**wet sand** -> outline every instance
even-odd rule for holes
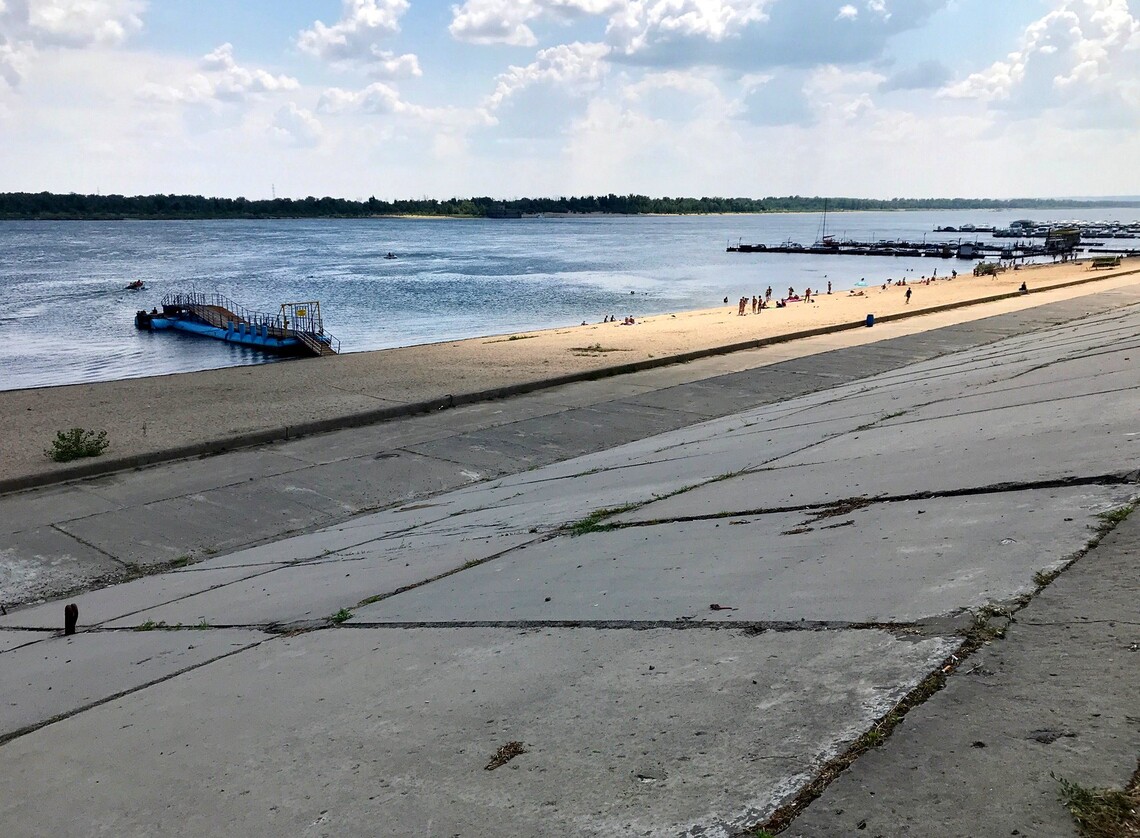
[[[345,426],[462,402],[464,394],[502,395],[564,377],[597,375],[608,369],[686,358],[798,335],[862,326],[870,313],[880,325],[902,314],[885,328],[847,332],[853,343],[888,337],[885,330],[912,332],[1140,282],[1140,260],[1132,258],[1113,271],[1091,271],[1086,263],[1033,267],[989,277],[940,278],[928,284],[911,279],[912,299],[906,304],[905,288],[872,286],[860,297],[838,292],[752,314],[750,297],[746,316],[738,316],[736,299],[709,309],[651,316],[631,324],[603,323],[297,361],[100,383],[0,392],[0,490],[77,475],[77,468],[99,471],[216,449],[222,445],[252,444],[304,432]],[[102,457],[69,464],[53,464],[43,453],[58,431],[73,427],[106,430],[111,446]],[[1016,290],[1024,280],[1032,293],[1022,296]],[[754,365],[771,362],[759,351]]]

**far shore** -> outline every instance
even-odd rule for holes
[[[1092,271],[1087,262],[1029,267],[980,278],[967,273],[926,282],[907,277],[912,294],[908,304],[903,286],[870,286],[858,297],[847,291],[813,294],[813,300],[752,313],[750,292],[744,317],[738,314],[738,298],[709,309],[660,314],[622,325],[625,312],[615,311],[617,321],[348,354],[332,357],[107,382],[0,392],[0,489],[75,474],[75,465],[101,470],[212,450],[223,445],[251,444],[308,431],[360,424],[400,413],[461,404],[469,393],[484,398],[543,386],[551,380],[602,377],[617,369],[625,370],[781,342],[808,334],[844,333],[848,342],[870,341],[1140,283],[1140,258],[1131,258],[1113,270]],[[57,465],[43,455],[57,431],[76,427],[107,431],[110,449],[99,459]],[[761,367],[781,354],[772,347],[757,349],[749,364]],[[878,328],[847,331],[863,324],[873,314]],[[1024,281],[1030,293],[1017,293]],[[774,300],[788,289],[774,289]]]

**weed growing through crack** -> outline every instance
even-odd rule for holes
[[[1129,503],[1101,513],[1096,516],[1100,520],[1104,529],[1109,529],[1113,528],[1122,522],[1128,517],[1135,507],[1135,503]]]
[[[573,537],[598,532],[603,532],[616,528],[618,524],[603,524],[603,520],[612,516],[636,509],[642,504],[630,503],[621,506],[598,508],[585,517],[564,527]]]
[[[350,619],[353,615],[351,611],[347,608],[341,608],[328,619],[335,624],[340,624]]]
[[[146,620],[134,628],[134,631],[153,631],[167,628],[167,624],[162,621]]]
[[[1012,619],[1011,615],[1003,613],[992,606],[985,606],[974,612],[971,624],[958,632],[970,642],[978,647],[996,639],[1003,638]],[[1004,618],[1006,622],[1002,625],[995,622],[993,618]]]
[[[1140,835],[1140,765],[1127,789],[1090,789],[1069,781],[1051,772],[1050,776],[1060,784],[1060,801],[1072,815],[1082,838],[1130,838]]]

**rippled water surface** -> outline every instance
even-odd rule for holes
[[[0,222],[0,283],[4,290],[0,319],[0,390],[115,379],[273,361],[273,356],[219,342],[171,333],[142,333],[132,327],[135,310],[160,305],[163,294],[186,291],[218,292],[249,308],[275,311],[282,302],[320,300],[326,328],[351,352],[597,321],[610,314],[620,317],[708,307],[760,292],[770,283],[777,291],[832,285],[843,290],[864,276],[874,280],[968,267],[969,263],[914,258],[768,255],[725,253],[727,242],[813,242],[821,232],[819,214],[647,218],[597,217],[508,220],[435,220],[399,219],[146,222]],[[827,232],[859,239],[949,237],[930,233],[936,225],[1006,225],[1027,212],[966,211],[831,214]],[[1136,210],[1028,212],[1034,219],[1132,220]],[[130,292],[123,287],[134,278],[146,281],[146,291]]]

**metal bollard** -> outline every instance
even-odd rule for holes
[[[75,634],[79,613],[77,604],[72,603],[65,606],[65,624],[64,635],[71,635]]]

